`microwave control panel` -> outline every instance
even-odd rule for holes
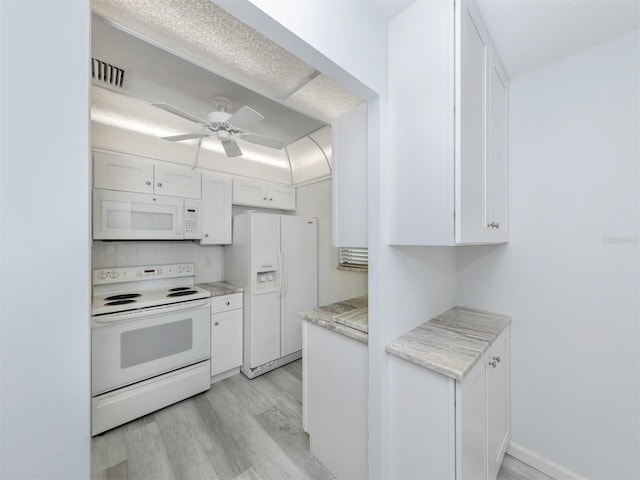
[[[193,199],[185,199],[184,218],[184,239],[201,239],[201,224],[200,220],[201,200]]]

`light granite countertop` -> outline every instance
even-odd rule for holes
[[[368,343],[368,296],[362,296],[318,307],[304,312],[300,312],[300,316],[305,320],[356,340],[366,344]]]
[[[232,294],[237,293],[242,293],[244,290],[244,288],[225,281],[218,281],[220,282],[203,283],[197,284],[197,286],[210,291],[213,297]]]
[[[509,316],[457,306],[430,320],[398,338],[386,344],[386,351],[420,366],[424,367],[458,380],[462,380],[498,336],[512,322]]]

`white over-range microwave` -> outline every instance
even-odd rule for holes
[[[93,189],[93,238],[108,240],[168,240],[201,239],[201,224],[200,220],[201,200],[189,198],[99,189]]]

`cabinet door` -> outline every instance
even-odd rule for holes
[[[156,162],[154,174],[154,192],[157,194],[194,198],[201,198],[201,174],[190,167],[157,163]]]
[[[368,189],[367,175],[368,167],[368,112],[367,103],[332,119],[332,162],[333,166],[332,177],[332,244],[336,247],[356,247],[367,248],[368,244]]]
[[[466,2],[462,2],[459,14],[459,46],[457,50],[459,70],[459,95],[456,107],[456,120],[459,137],[456,142],[456,243],[478,243],[487,241],[486,188],[486,129],[487,123],[486,106],[488,51],[488,38],[481,23],[476,18]]]
[[[201,211],[202,235],[201,244],[230,244],[232,235],[231,230],[232,206],[232,183],[231,178],[206,172],[202,173],[202,207]]]
[[[258,180],[233,178],[233,192],[232,194],[233,204],[240,205],[262,207],[266,207],[268,196],[267,187],[266,183]]]
[[[295,188],[274,184],[268,184],[267,190],[268,194],[268,202],[267,206],[270,208],[284,210],[295,210]]]
[[[219,374],[238,367],[242,364],[242,347],[243,309],[237,309],[212,315],[211,338],[211,376]]]
[[[487,452],[486,407],[487,403],[485,365],[478,363],[469,373],[463,381],[456,384],[456,428],[457,432],[456,439],[456,479],[475,480],[487,478]]]
[[[508,84],[506,76],[494,49],[492,47],[490,55],[489,84],[489,117],[487,174],[488,188],[487,200],[488,220],[489,225],[493,225],[489,230],[491,242],[508,242],[508,192],[507,188],[508,182],[507,132]]]
[[[496,479],[510,437],[509,378],[509,333],[507,329],[496,341],[489,352],[486,367],[487,413],[488,472],[488,479]]]
[[[139,157],[114,155],[94,152],[94,168],[93,172],[94,182],[94,187],[104,189],[137,192],[142,193],[153,193],[153,162]]]

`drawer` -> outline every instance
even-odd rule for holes
[[[211,298],[211,311],[213,314],[230,310],[239,309],[243,307],[243,293],[238,293],[236,294],[224,295]]]

